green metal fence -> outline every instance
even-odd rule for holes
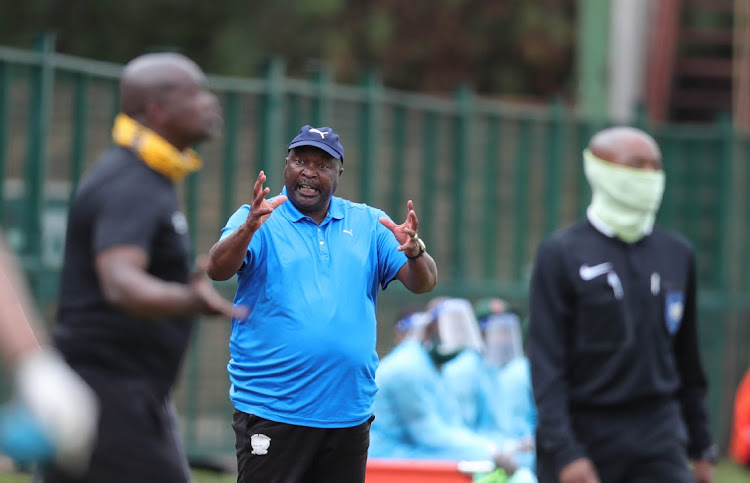
[[[286,78],[284,61],[274,60],[260,79],[246,79],[209,76],[209,84],[222,100],[227,125],[222,140],[200,147],[207,166],[181,187],[196,252],[205,252],[216,240],[225,220],[241,204],[248,201],[257,172],[265,169],[272,192],[279,192],[287,143],[303,124],[334,126],[347,149],[347,160],[338,195],[385,209],[398,222],[406,215],[406,200],[413,199],[420,222],[420,231],[439,267],[440,283],[433,294],[415,296],[396,285],[381,294],[379,304],[379,352],[389,350],[392,318],[403,304],[425,303],[434,295],[469,297],[505,296],[524,314],[529,272],[538,243],[556,229],[566,226],[583,214],[590,195],[582,173],[580,152],[592,134],[607,122],[576,117],[559,102],[539,108],[520,107],[480,97],[464,87],[447,99],[397,91],[384,87],[374,72],[359,85],[334,84],[325,68],[304,80]],[[23,260],[37,298],[50,320],[55,304],[67,202],[82,173],[108,145],[111,122],[118,109],[118,76],[122,67],[54,53],[54,41],[46,37],[33,52],[0,47],[0,225]],[[709,402],[714,432],[725,446],[734,389],[750,359],[750,259],[743,246],[750,233],[750,203],[745,188],[750,180],[748,139],[735,132],[728,120],[716,124],[696,126],[672,125],[646,126],[662,145],[668,184],[659,222],[686,235],[697,249],[700,295],[702,348],[711,385]],[[227,320],[203,320],[198,326],[176,395],[189,451],[192,455],[233,454],[226,370],[229,329]],[[234,281],[219,285],[231,297]]]

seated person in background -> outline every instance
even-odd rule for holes
[[[732,432],[729,452],[732,459],[739,464],[750,467],[750,369],[748,369],[738,387],[736,393],[734,403],[734,411],[732,427]]]
[[[419,327],[420,321],[424,316],[422,307],[410,306],[400,311],[393,329],[393,347],[398,346],[404,339],[416,336],[420,329]]]
[[[451,334],[451,338],[461,338],[465,347],[453,358],[442,365],[440,371],[448,389],[458,403],[462,420],[466,426],[475,431],[486,430],[490,433],[497,433],[492,411],[491,388],[483,358],[484,345],[478,324],[472,306],[468,300],[455,298],[437,304],[430,312],[431,318],[448,319],[457,319],[454,323],[443,323],[443,326],[461,328],[461,333]]]
[[[491,398],[492,412],[495,418],[494,425],[479,430],[497,430],[511,442],[507,450],[512,451],[518,448],[525,448],[516,452],[519,465],[526,468],[533,468],[535,463],[534,438],[537,417],[533,396],[528,359],[524,356],[520,319],[516,314],[508,310],[506,303],[498,298],[478,301],[475,310],[484,339],[485,347],[484,358],[494,397]]]
[[[375,419],[372,424],[369,457],[456,460],[490,460],[511,474],[517,469],[513,457],[502,452],[501,445],[490,438],[474,432],[463,423],[457,403],[440,375],[440,367],[469,346],[471,338],[466,337],[465,319],[454,317],[430,317],[426,314],[418,314],[414,320],[414,336],[405,338],[392,352],[382,359],[376,374],[376,381],[379,387],[374,404]],[[526,473],[520,472],[511,481],[517,482],[534,480],[524,479]]]

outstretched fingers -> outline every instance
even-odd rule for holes
[[[263,208],[263,202],[265,201],[265,197],[270,193],[270,188],[265,187],[262,191],[255,195],[252,206],[254,212],[260,215],[266,214]]]
[[[258,175],[258,176],[254,185],[253,198],[257,198],[260,192],[263,191],[263,183],[265,182],[267,178],[264,172],[264,171],[261,170]]]
[[[418,228],[418,219],[414,210],[412,200],[409,200],[407,204],[408,211],[407,218],[405,224],[409,226],[416,232]]]
[[[386,217],[380,217],[378,221],[392,232],[401,245],[398,247],[398,251],[403,251],[411,246],[413,239],[416,235],[416,231],[411,229],[406,226],[406,223],[401,225],[396,225],[393,221]]]
[[[395,230],[397,226],[393,221],[386,217],[379,217],[379,222],[391,231],[395,233]]]
[[[260,171],[255,183],[253,193],[253,208],[255,209],[260,207],[265,197],[270,191],[269,187],[264,188],[263,185],[267,178],[264,171]]]

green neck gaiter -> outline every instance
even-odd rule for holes
[[[439,368],[440,367],[454,358],[462,351],[458,350],[454,350],[446,352],[440,350],[440,342],[439,338],[434,338],[425,345],[425,346],[433,363]]]
[[[585,175],[592,189],[592,200],[589,208],[594,217],[614,232],[617,237],[628,243],[636,242],[652,231],[657,211],[661,202],[665,184],[665,174],[663,170],[638,169],[608,162],[592,154],[587,148],[583,153]]]

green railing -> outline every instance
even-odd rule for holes
[[[516,106],[476,96],[470,89],[460,88],[453,97],[442,98],[390,90],[372,73],[359,85],[334,84],[325,66],[308,79],[286,78],[284,61],[274,60],[259,79],[246,79],[209,76],[209,84],[222,100],[226,122],[223,138],[200,147],[206,167],[181,185],[196,252],[206,252],[215,241],[227,217],[242,203],[248,202],[257,171],[265,170],[272,193],[280,191],[286,146],[302,124],[330,125],[339,132],[348,153],[338,195],[385,209],[399,223],[406,215],[406,200],[413,199],[420,222],[420,231],[439,267],[440,283],[432,295],[414,296],[396,284],[379,296],[379,352],[390,349],[391,323],[396,311],[406,303],[427,302],[431,296],[448,295],[475,298],[500,295],[510,300],[524,314],[528,275],[538,243],[552,232],[582,216],[590,196],[581,168],[581,151],[592,134],[608,122],[576,117],[559,102],[543,107]],[[111,122],[118,109],[118,76],[123,67],[54,53],[52,39],[45,38],[34,52],[0,47],[0,225],[23,260],[39,303],[51,321],[56,298],[67,202],[82,173],[108,145]],[[750,359],[747,342],[750,338],[750,260],[743,245],[750,234],[750,201],[745,188],[750,180],[748,139],[734,132],[729,121],[697,126],[671,125],[646,126],[662,145],[668,182],[659,222],[688,236],[697,250],[700,293],[702,348],[711,384],[709,402],[714,431],[725,445],[733,391]],[[226,370],[229,329],[227,320],[206,320],[199,323],[176,396],[183,417],[188,448],[193,455],[232,454],[233,448]],[[229,297],[234,290],[234,281],[219,285]]]

